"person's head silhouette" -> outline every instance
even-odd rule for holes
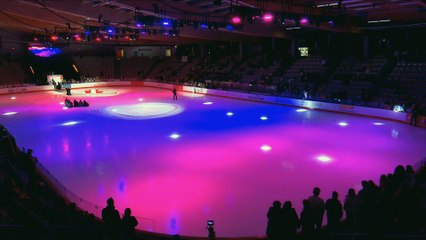
[[[320,188],[319,187],[315,187],[313,190],[314,197],[315,196],[319,196],[320,192]]]
[[[130,216],[131,214],[131,209],[130,208],[126,208],[124,212],[125,217],[126,216]]]
[[[114,201],[112,197],[111,197],[107,199],[107,204],[108,206],[112,206],[113,208],[114,204]]]
[[[281,206],[281,202],[279,201],[274,201],[273,203],[273,207],[276,208],[280,208]]]
[[[291,209],[292,207],[292,203],[289,201],[287,201],[283,204],[283,208],[286,209]]]

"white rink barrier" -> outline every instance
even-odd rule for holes
[[[393,120],[407,122],[407,114],[404,112],[395,112],[391,110],[348,105],[307,100],[287,98],[274,96],[269,96],[251,93],[236,92],[202,88],[169,84],[165,83],[133,81],[111,81],[109,82],[77,83],[71,85],[72,89],[100,87],[117,86],[141,86],[154,87],[168,89],[172,89],[175,87],[179,90],[196,93],[247,100],[279,104],[310,109],[322,110],[366,116]],[[49,85],[50,86],[32,86],[24,87],[6,88],[0,89],[0,94],[6,94],[21,93],[39,91],[48,91],[53,90],[53,86]]]
[[[148,82],[144,82],[144,86],[172,89],[175,87],[179,90],[201,94],[211,95],[225,97],[255,101],[279,104],[310,109],[330,111],[342,113],[346,113],[365,116],[399,121],[406,122],[406,112],[395,112],[391,110],[358,106],[347,105],[334,103],[330,103],[315,101],[280,97],[276,96],[270,96],[258,94],[238,92],[210,89],[187,86],[182,86],[164,83]]]
[[[0,94],[6,94],[21,93],[30,92],[43,91],[47,91],[54,90],[52,85],[44,85],[42,86],[26,86],[18,87],[4,88],[0,88]],[[130,86],[132,82],[126,81],[122,81],[116,80],[118,81],[102,82],[78,83],[74,83],[70,85],[72,89],[85,88],[101,87],[114,86]]]

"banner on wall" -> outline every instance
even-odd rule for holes
[[[64,75],[57,74],[53,74],[51,75],[47,75],[47,80],[49,84],[52,84],[52,80],[56,82],[57,83],[62,83],[64,81],[63,76]]]

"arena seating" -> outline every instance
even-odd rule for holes
[[[115,68],[114,57],[108,56],[76,56],[73,58],[82,76],[90,80],[93,80],[97,77],[103,80],[113,79],[115,75]]]
[[[379,93],[373,101],[379,103],[377,107],[387,108],[391,108],[395,105],[403,105],[409,108],[414,103],[415,99],[426,99],[426,73],[425,71],[426,67],[426,63],[419,62],[405,63],[400,62],[396,64],[396,65],[389,75]]]
[[[131,80],[141,80],[145,78],[149,73],[150,70],[155,66],[156,62],[155,60],[151,60],[150,58],[146,57],[129,57],[131,58],[126,58],[121,60],[121,71],[122,79]]]
[[[321,79],[327,68],[326,65],[326,60],[319,56],[311,56],[297,59],[285,72],[283,76],[283,80],[287,86],[287,91],[290,96],[301,96],[304,89],[305,90],[313,90],[315,86]]]
[[[242,59],[238,56],[230,56],[198,58],[190,58],[190,61],[183,63],[180,58],[151,59],[150,62],[155,62],[154,66],[147,76],[149,80],[182,84],[203,87],[255,92],[266,94],[277,94],[288,97],[305,98],[304,91],[308,91],[308,98],[313,99],[382,108],[392,108],[394,103],[389,103],[388,99],[392,98],[396,102],[407,102],[404,94],[394,95],[395,89],[387,87],[389,85],[393,86],[395,81],[395,74],[405,75],[406,79],[401,85],[406,89],[410,89],[409,93],[419,100],[423,99],[425,87],[422,80],[424,76],[418,71],[424,66],[419,63],[415,64],[398,64],[389,77],[389,84],[385,85],[376,97],[377,89],[380,89],[382,79],[387,77],[386,68],[390,71],[392,66],[387,58],[380,56],[364,59],[353,57],[347,57],[334,71],[324,58],[317,56],[304,57],[296,59],[289,66],[285,65],[283,59],[277,58],[270,58],[260,55],[253,58]],[[413,73],[407,73],[412,65]]]
[[[5,87],[11,87],[22,86],[24,83],[26,78],[23,70],[20,64],[20,63],[10,60],[5,59],[7,58],[0,58],[0,86]]]
[[[379,78],[381,73],[387,64],[387,58],[378,56],[362,60],[358,58],[350,57],[346,58],[331,77],[327,84],[323,87],[323,91],[329,99],[337,99],[345,101],[349,101],[349,103],[358,103],[367,101],[371,96],[368,95],[370,89]]]

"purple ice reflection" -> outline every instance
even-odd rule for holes
[[[106,198],[113,197],[120,212],[130,206],[134,215],[155,220],[155,229],[147,222],[141,222],[139,228],[163,233],[196,236],[207,236],[206,223],[209,219],[215,220],[215,229],[218,237],[263,236],[266,229],[266,212],[274,200],[290,200],[300,214],[302,200],[311,194],[313,187],[317,186],[322,189],[321,195],[325,200],[331,196],[332,191],[338,191],[341,201],[350,187],[359,190],[362,179],[371,179],[377,182],[381,174],[392,172],[397,165],[415,164],[426,156],[424,145],[426,130],[397,122],[312,110],[300,111],[296,108],[194,94],[178,93],[179,101],[173,101],[171,91],[152,88],[137,88],[117,87],[118,94],[113,96],[70,96],[71,100],[85,98],[91,105],[87,108],[74,108],[63,110],[59,103],[64,101],[65,95],[48,92],[17,94],[15,100],[10,100],[11,95],[0,95],[0,121],[15,136],[19,146],[33,149],[40,162],[70,190],[82,198],[100,206],[105,206]],[[138,106],[142,103],[164,103],[164,111],[170,111],[166,104],[179,105],[180,113],[162,115],[161,109],[149,108],[140,111],[127,106]],[[104,110],[127,105],[126,113],[137,113],[135,118],[122,117],[113,111]],[[9,112],[18,112],[13,115],[3,115]],[[261,121],[262,116],[267,117],[267,121]],[[150,118],[142,117],[146,113]]]

